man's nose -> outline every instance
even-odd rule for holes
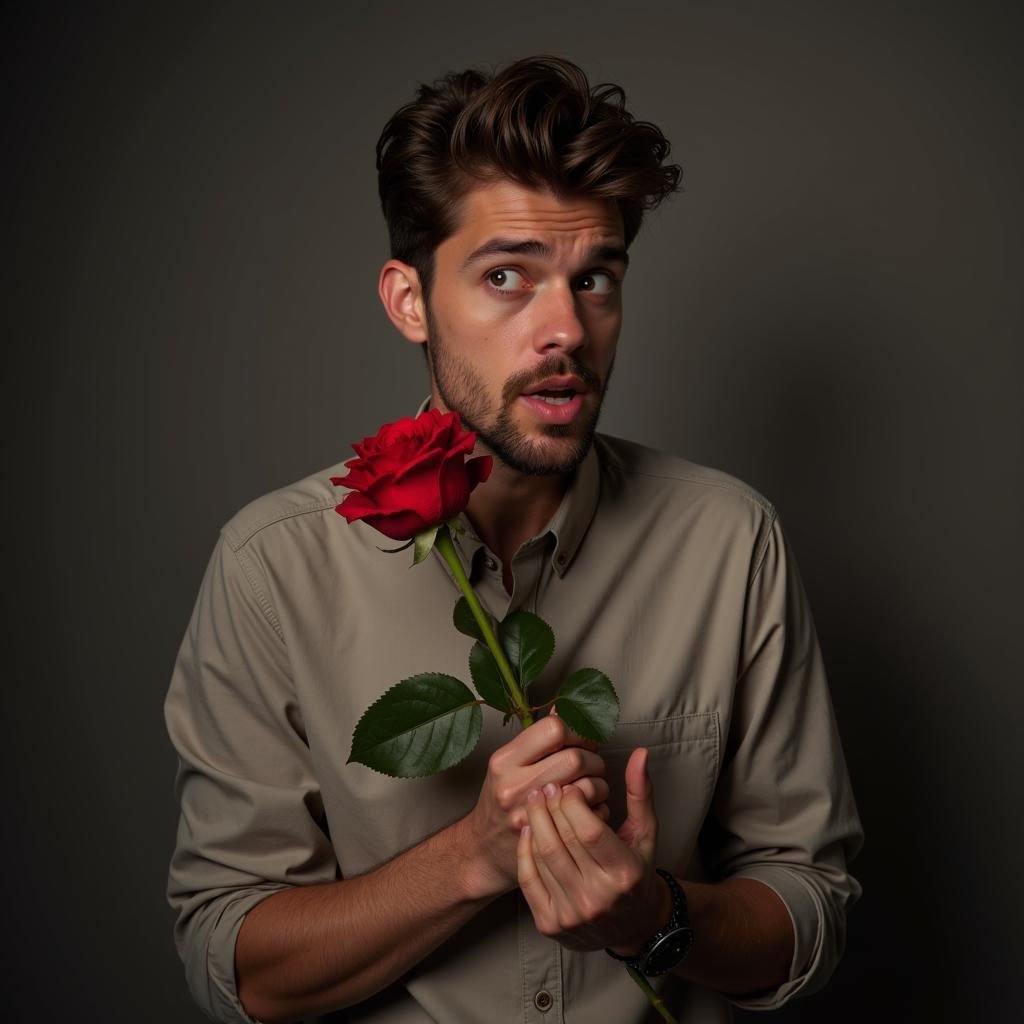
[[[535,332],[535,348],[541,352],[549,352],[559,349],[572,351],[586,342],[586,331],[580,317],[575,293],[569,284],[551,282],[534,300],[534,310],[537,316]]]

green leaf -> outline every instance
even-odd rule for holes
[[[484,637],[466,597],[462,595],[456,603],[453,614],[453,621],[456,629],[463,634],[484,642]],[[493,616],[487,615],[496,636],[498,628]],[[489,614],[485,610],[485,615]]]
[[[416,535],[414,539],[415,544],[414,565],[420,563],[428,556],[434,545],[437,533],[441,525],[439,524]]]
[[[435,774],[460,762],[473,750],[479,738],[482,724],[481,709],[469,688],[455,677],[439,673],[421,673],[395,684],[363,714],[354,731],[351,752],[347,763],[357,762],[391,777],[412,778]]]
[[[499,627],[502,645],[519,684],[524,690],[538,676],[553,655],[556,642],[551,627],[537,615],[526,611],[517,611],[505,619]]]
[[[481,641],[477,641],[470,650],[469,663],[473,682],[480,696],[490,705],[501,711],[508,712],[512,710],[512,704],[498,665],[489,647]]]
[[[601,743],[606,742],[612,737],[619,713],[619,701],[609,678],[596,669],[584,668],[573,673],[561,687],[555,704],[558,714],[577,735]]]

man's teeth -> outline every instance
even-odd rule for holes
[[[570,401],[575,397],[575,391],[571,389],[558,390],[554,389],[545,389],[545,390],[534,392],[529,397],[536,398],[555,405],[560,405],[565,404]]]

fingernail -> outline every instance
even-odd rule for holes
[[[521,830],[521,837],[525,839],[529,837],[531,833],[531,825],[525,825]]]
[[[527,800],[530,801],[535,801],[539,799],[541,795],[539,790],[535,789],[528,793]]]
[[[547,797],[552,798],[559,792],[558,787],[552,783],[549,783],[544,786],[544,792]]]

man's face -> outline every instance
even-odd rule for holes
[[[497,458],[516,471],[532,475],[568,474],[582,461],[591,445],[611,373],[622,318],[621,283],[627,267],[621,215],[613,202],[584,198],[560,199],[504,180],[474,188],[463,201],[459,229],[437,248],[427,317],[434,406],[459,413],[462,421]],[[553,377],[574,379],[552,381],[555,402],[525,396]]]

